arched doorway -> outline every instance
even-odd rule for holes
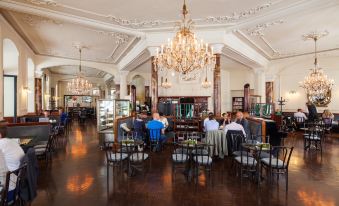
[[[4,117],[16,117],[17,113],[17,79],[19,63],[19,52],[16,46],[12,40],[8,39],[4,39],[3,42],[3,59],[4,81],[4,98],[4,112]]]

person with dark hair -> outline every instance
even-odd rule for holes
[[[224,128],[226,125],[231,123],[231,117],[229,113],[222,113],[223,120],[222,118],[222,121],[221,119],[219,123],[222,128]]]
[[[318,119],[318,115],[317,110],[315,104],[314,104],[311,102],[307,102],[306,105],[308,109],[308,119],[309,121],[313,121]]]
[[[295,114],[294,112],[294,118],[298,118],[296,119],[301,118],[303,118],[303,120],[307,120],[308,119],[306,115],[305,114],[302,109],[299,108]],[[299,122],[304,122],[302,121],[301,121]]]
[[[249,123],[247,119],[245,117],[244,119],[244,114],[242,112],[238,111],[236,114],[236,122],[241,125],[242,125],[244,129],[247,136],[248,137],[250,136],[250,132]]]
[[[210,131],[214,131],[219,129],[219,123],[215,120],[214,115],[209,115],[208,120],[207,122],[206,120],[205,126],[205,128],[204,126],[206,132]]]
[[[205,132],[206,125],[206,122],[209,121],[210,116],[214,116],[215,115],[211,112],[209,112],[208,115],[209,116],[204,119],[203,126],[205,128],[203,128]]]

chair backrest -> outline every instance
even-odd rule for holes
[[[288,168],[290,160],[294,147],[278,146],[273,146],[270,151],[270,156],[269,165],[277,168],[279,168],[277,167],[289,169]],[[279,165],[278,159],[282,161],[283,165]],[[273,158],[277,161],[272,160]]]
[[[188,160],[189,156],[188,153],[189,155],[189,149],[188,151],[189,146],[187,143],[186,145],[182,143],[181,144],[175,143],[173,143],[173,149],[174,159],[176,162],[181,161],[186,162]],[[183,158],[180,158],[181,157]]]
[[[187,138],[190,139],[201,139],[202,137],[202,133],[200,132],[187,132]]]
[[[305,121],[304,117],[294,117],[294,118],[297,123],[304,123]]]
[[[209,165],[210,164],[212,163],[212,159],[210,158],[212,153],[211,152],[211,147],[213,148],[214,145],[208,144],[196,144],[194,148],[195,148],[195,152],[194,157],[196,162],[198,162]],[[213,149],[212,150],[213,152]]]
[[[245,140],[245,138],[241,130],[240,132],[238,131],[231,131],[233,132],[228,131],[226,135],[226,138],[230,132],[230,138],[228,142],[229,144],[230,142],[230,146],[229,147],[231,151],[228,152],[234,153],[232,152],[241,150],[241,142],[242,144]]]
[[[121,143],[117,143],[110,141],[108,141],[104,143],[105,147],[106,159],[107,161],[112,160],[119,160],[120,157],[120,160],[122,156],[122,152],[119,150],[123,147],[121,147]]]
[[[25,163],[17,169],[13,171],[8,171],[6,174],[6,179],[3,191],[2,190],[1,205],[3,206],[8,205],[9,202],[12,205],[16,205],[16,201],[18,201],[20,194],[20,188],[24,181],[27,173],[27,164]],[[8,197],[10,182],[15,182],[15,186],[14,193],[12,197]],[[16,178],[16,180],[13,180],[13,178]]]
[[[161,137],[161,129],[148,129],[149,136],[150,140],[154,141],[155,140],[159,140]]]
[[[254,158],[253,157],[250,149],[247,149],[242,146],[239,147],[241,147],[240,152],[241,150],[240,161],[242,165],[246,165],[247,168],[245,169],[250,170],[255,170],[255,169],[257,165],[255,162],[256,162],[256,159]],[[260,157],[260,152],[259,155]]]
[[[324,128],[327,129],[331,128],[332,127],[332,123],[334,121],[330,118],[323,118]]]
[[[137,144],[128,144],[130,145],[123,144],[122,146],[126,148],[130,155],[130,161],[135,162],[143,162],[145,159],[145,151],[144,144],[136,145]],[[136,149],[137,145],[138,146],[137,151]]]

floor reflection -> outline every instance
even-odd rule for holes
[[[73,193],[83,193],[85,192],[92,186],[94,179],[93,177],[87,174],[85,175],[77,175],[69,177],[67,181],[67,190]]]
[[[323,195],[316,192],[310,192],[302,191],[298,191],[298,197],[301,199],[305,206],[335,206],[336,204],[334,200],[329,198],[324,198],[324,196]]]

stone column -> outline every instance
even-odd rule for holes
[[[221,116],[221,62],[220,64],[222,49],[224,45],[222,44],[213,44],[212,47],[216,57],[216,62],[214,71],[213,82],[213,99],[214,111],[214,115],[219,116]]]
[[[127,76],[129,72],[127,71],[121,71],[119,72],[120,76],[120,99],[125,99],[128,94],[127,91]]]
[[[4,90],[3,85],[4,87],[3,70],[3,44],[2,33],[2,29],[0,25],[0,120],[4,119],[3,118],[4,106],[3,104],[4,100]]]
[[[265,87],[265,93],[266,93],[265,97],[266,99],[266,103],[271,103],[271,105],[274,101],[274,84],[271,80],[270,82],[266,82],[265,85],[266,89]]]
[[[151,69],[151,99],[152,107],[151,109],[152,113],[157,112],[158,110],[158,77],[157,66],[154,62],[154,56],[152,56],[151,61],[152,68]]]
[[[133,85],[131,87],[131,97],[132,111],[135,112],[136,110],[136,87],[137,86]]]
[[[19,63],[18,67],[17,84],[17,116],[25,115],[27,112],[27,94],[28,93],[24,92],[24,87],[28,86],[27,85],[27,58],[23,50],[19,50]]]

